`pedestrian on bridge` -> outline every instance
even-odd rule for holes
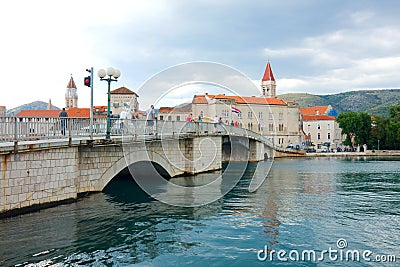
[[[147,133],[151,135],[154,133],[155,129],[154,129],[156,117],[154,109],[154,105],[151,105],[149,111],[147,113],[147,119],[146,117],[147,125]]]
[[[65,119],[69,116],[68,115],[64,107],[61,112],[59,114],[61,130],[61,134],[65,136],[66,135],[67,123],[67,119]]]

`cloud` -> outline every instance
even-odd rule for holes
[[[398,70],[400,66],[400,46],[400,29],[392,24],[384,27],[371,26],[367,27],[349,27],[314,36],[306,36],[297,45],[279,49],[265,48],[264,52],[277,60],[289,59],[294,62],[299,61],[305,62],[302,66],[303,73],[299,72],[295,77],[284,77],[279,80],[278,89],[282,88],[285,92],[291,91],[300,92],[324,93],[342,91],[352,89],[385,88],[391,88],[399,86],[398,77]],[[353,24],[360,25],[369,20],[375,18],[375,14],[368,11],[350,14],[350,19]]]

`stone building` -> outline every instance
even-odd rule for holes
[[[194,116],[200,116],[205,117],[210,120],[216,116],[221,119],[223,123],[229,124],[233,123],[239,126],[261,134],[269,138],[276,146],[285,147],[290,144],[301,144],[303,136],[301,129],[300,113],[298,104],[294,102],[289,102],[276,98],[249,96],[228,96],[223,94],[215,95],[204,94],[206,95],[195,95],[192,104],[192,112]]]
[[[172,121],[185,121],[188,115],[192,114],[192,103],[187,103],[173,107],[160,107],[158,110],[158,118],[159,120]]]
[[[136,93],[125,87],[121,87],[119,88],[114,90],[110,92],[111,109],[110,107],[111,113],[116,115],[121,114],[124,108],[128,110],[130,107],[132,114],[136,109],[138,112],[139,108],[138,97],[139,97]]]
[[[70,80],[67,85],[67,88],[65,94],[65,108],[77,108],[78,106],[78,99],[77,88],[72,76],[71,76]]]

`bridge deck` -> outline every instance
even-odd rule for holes
[[[0,119],[0,153],[6,153],[12,150],[17,151],[33,149],[44,149],[52,147],[71,145],[81,145],[93,142],[100,143],[104,142],[106,135],[106,119],[97,119],[94,125],[91,128],[88,119],[69,118],[62,124],[66,126],[65,136],[61,132],[62,123],[60,118],[26,118],[4,117]],[[134,120],[127,121],[113,120],[111,124],[111,140],[118,141],[149,141],[162,138],[184,138],[190,135],[219,135],[240,136],[256,140],[278,151],[286,153],[292,153],[294,151],[275,146],[271,140],[265,136],[259,133],[239,127],[228,125],[202,122],[166,121],[157,121],[156,127],[146,127],[146,120]]]

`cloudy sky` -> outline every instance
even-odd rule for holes
[[[141,86],[158,73],[168,68],[185,62],[206,61],[227,65],[244,74],[257,83],[262,77],[266,62],[270,60],[277,83],[277,93],[304,92],[319,94],[330,94],[357,89],[382,88],[400,88],[400,3],[396,1],[354,1],[340,0],[332,1],[310,0],[299,1],[281,0],[237,1],[233,0],[177,1],[172,0],[164,1],[77,1],[73,0],[47,1],[40,0],[30,1],[16,0],[3,2],[0,12],[0,22],[2,26],[0,46],[0,68],[2,75],[0,104],[11,108],[36,100],[47,101],[50,97],[56,106],[63,107],[65,90],[71,74],[78,86],[79,107],[89,107],[90,99],[89,89],[83,85],[83,77],[87,75],[85,69],[92,66],[96,70],[110,66],[119,68],[122,74],[118,82],[112,84],[112,90],[122,85],[138,92],[142,110],[155,100],[148,95],[148,90],[140,90]],[[106,83],[94,80],[95,104],[106,105]]]

